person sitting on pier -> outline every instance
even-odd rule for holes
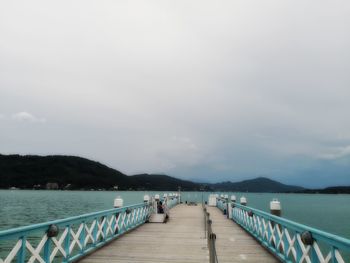
[[[163,205],[161,201],[159,201],[157,205],[157,211],[159,214],[163,214],[164,212]]]

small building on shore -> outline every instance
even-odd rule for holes
[[[59,187],[58,183],[52,182],[48,182],[46,185],[46,189],[49,190],[58,190],[59,188]]]

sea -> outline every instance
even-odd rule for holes
[[[119,196],[124,200],[124,205],[128,205],[142,203],[144,194],[154,195],[158,194],[162,195],[170,192],[132,191],[60,191],[38,190],[0,190],[0,231],[3,230],[52,220],[65,218],[86,213],[104,210],[113,208],[113,200]],[[238,201],[241,196],[245,196],[248,201],[247,205],[264,211],[269,211],[269,202],[276,197],[282,204],[282,216],[296,222],[310,226],[325,231],[345,237],[350,239],[350,195],[312,194],[288,194],[266,193],[228,193],[226,192],[222,194],[235,195]],[[181,192],[182,202],[189,201],[200,202],[208,200],[209,192]]]

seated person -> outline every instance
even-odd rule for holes
[[[163,205],[161,201],[159,201],[157,205],[157,211],[159,214],[163,214],[164,212]]]

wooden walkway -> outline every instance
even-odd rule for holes
[[[175,263],[198,263],[209,262],[209,253],[207,247],[207,241],[204,237],[204,216],[202,206],[188,206],[183,204],[175,207],[170,211],[170,218],[168,222],[164,224],[156,223],[147,223],[123,236],[84,258],[79,262],[86,263],[117,263],[124,262],[133,263],[152,262]],[[256,262],[263,263],[278,262],[275,258],[264,249],[257,241],[231,220],[227,219],[217,207],[208,207],[207,210],[209,212],[213,231],[216,235],[216,249],[219,263],[228,262]]]
[[[204,239],[204,222],[202,205],[195,206],[179,205],[170,210],[170,218],[168,222],[164,224],[156,223],[147,223],[114,241],[83,259],[79,262],[86,263],[103,263],[108,262],[112,263],[127,262],[141,263],[142,262],[157,262],[172,263],[189,262],[193,263],[204,262],[209,262],[208,252],[206,239]]]
[[[261,263],[280,262],[276,259],[261,246],[253,237],[248,234],[239,226],[231,220],[227,219],[226,215],[223,215],[222,211],[215,207],[207,207],[207,210],[210,214],[210,218],[212,221],[212,227],[213,231],[216,235],[216,249],[219,263],[228,262],[257,262]]]

